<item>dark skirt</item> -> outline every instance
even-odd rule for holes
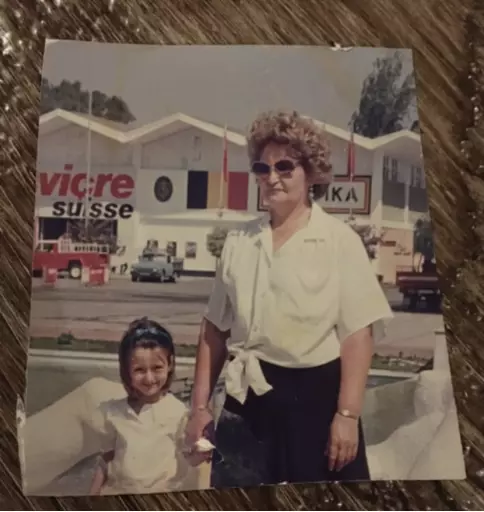
[[[215,433],[217,453],[212,464],[212,487],[228,487],[251,486],[267,484],[329,481],[359,481],[370,480],[361,420],[359,424],[359,441],[357,457],[340,471],[328,471],[328,458],[325,454],[332,421],[337,410],[341,373],[341,360],[337,359],[318,367],[299,369],[285,368],[261,361],[261,367],[267,381],[274,389],[261,396],[257,396],[250,389],[246,402],[241,404],[228,395]]]

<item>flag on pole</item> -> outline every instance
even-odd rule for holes
[[[227,128],[225,125],[224,129],[223,148],[223,167],[222,169],[224,182],[227,184],[229,179],[228,172],[228,158],[227,137]]]
[[[222,160],[222,169],[220,181],[219,200],[219,215],[222,215],[222,212],[226,207],[227,186],[229,177],[228,174],[228,159],[227,136],[227,127],[225,124],[224,129],[223,141]]]
[[[354,133],[352,129],[348,147],[347,156],[347,174],[350,179],[352,182],[355,175],[355,152],[354,137]]]
[[[350,140],[348,145],[347,154],[347,174],[350,181],[351,186],[355,175],[355,154],[354,135],[354,131],[353,126],[351,130]],[[349,214],[350,219],[353,218],[353,210],[352,205],[350,205]]]
[[[88,108],[87,131],[86,160],[86,183],[89,184],[91,179],[91,127],[92,105],[92,94],[90,90],[88,92]],[[87,234],[89,226],[89,214],[88,214],[90,198],[89,187],[87,187],[84,198],[84,223],[85,233]]]

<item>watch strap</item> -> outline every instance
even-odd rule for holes
[[[346,409],[339,409],[337,412],[337,414],[346,418],[349,418],[355,420],[359,420],[359,416],[351,413],[352,412]]]

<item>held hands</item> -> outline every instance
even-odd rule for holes
[[[212,457],[212,450],[208,450],[200,449],[200,441],[204,438],[209,441],[213,441],[215,427],[212,415],[208,409],[201,410],[196,410],[192,412],[185,428],[185,443],[188,448],[185,456],[191,466],[197,466],[204,462],[209,462]]]
[[[345,466],[351,462],[356,458],[359,440],[358,425],[358,420],[350,417],[346,417],[337,413],[334,417],[331,427],[326,454],[329,459],[329,471],[339,471]]]

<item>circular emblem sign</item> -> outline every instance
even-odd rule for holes
[[[167,202],[171,197],[173,193],[173,185],[170,179],[166,176],[162,176],[157,179],[154,185],[154,194],[156,198],[159,202]]]

